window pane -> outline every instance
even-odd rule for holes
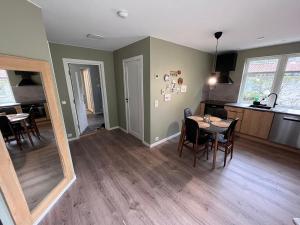
[[[265,97],[266,94],[271,92],[271,90],[274,78],[275,73],[267,73],[253,74],[249,73],[251,74],[247,74],[246,80],[242,97],[241,101],[247,103],[252,103],[255,99],[255,97],[261,98]]]
[[[279,59],[276,59],[272,58],[274,59],[270,59],[254,60],[250,61],[249,63],[247,72],[250,73],[261,73],[270,72],[274,72],[276,71]]]
[[[296,71],[300,72],[300,56],[298,57],[292,57],[288,58],[288,61],[286,67],[286,71],[285,69],[286,73],[288,71]]]
[[[278,102],[279,105],[291,108],[300,108],[300,72],[286,72],[284,75],[279,95]]]
[[[0,104],[13,103],[15,102],[14,96],[12,91],[11,87],[6,70],[1,70],[0,68]]]

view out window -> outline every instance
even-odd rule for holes
[[[15,101],[15,99],[12,90],[9,80],[8,75],[6,70],[1,70],[0,68],[0,104],[14,103]]]
[[[288,57],[287,63],[285,69],[279,93],[279,97],[278,102],[279,105],[291,108],[300,108],[300,56],[296,57]]]
[[[245,65],[239,96],[239,102],[252,104],[253,101],[257,99],[260,101],[270,93],[274,92],[278,94],[278,105],[282,107],[295,108],[300,108],[300,55],[283,55],[281,56],[267,57],[248,59]],[[272,97],[271,101],[275,100]]]

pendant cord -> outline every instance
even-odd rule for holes
[[[217,52],[218,46],[218,38],[217,41],[215,53],[213,67],[213,72],[216,72],[216,64],[217,56],[218,50]]]

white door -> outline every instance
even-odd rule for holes
[[[80,70],[79,66],[69,64],[70,75],[71,79],[73,93],[78,122],[79,128],[80,133],[81,133],[87,128],[88,124],[86,109],[85,102],[84,104],[83,86],[80,75]]]
[[[127,129],[129,133],[135,136],[143,141],[144,137],[143,110],[143,68],[143,60],[142,56],[138,56],[133,58],[125,59],[123,62],[124,73],[125,93],[126,114],[127,124]]]

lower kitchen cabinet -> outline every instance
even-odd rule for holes
[[[274,113],[261,111],[251,110],[245,109],[243,114],[243,118],[240,130],[240,134],[241,133],[245,134],[264,139],[267,139],[270,131],[274,115]]]

